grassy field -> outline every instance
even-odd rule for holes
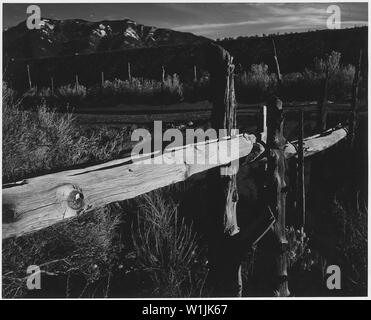
[[[179,77],[176,73],[171,75],[164,75],[162,80],[150,79],[139,77],[131,77],[127,79],[114,78],[95,85],[86,86],[77,79],[72,83],[67,83],[52,87],[38,86],[36,82],[28,91],[17,93],[23,97],[23,105],[28,108],[44,103],[60,111],[70,110],[72,109],[76,112],[84,112],[81,110],[121,108],[130,109],[126,106],[138,105],[138,111],[143,105],[154,106],[154,113],[159,105],[171,105],[184,103],[183,107],[187,107],[187,103],[194,103],[198,101],[208,100],[213,93],[210,87],[210,74],[205,71],[190,81]],[[351,97],[351,87],[355,69],[353,65],[343,65],[341,61],[341,54],[334,51],[327,56],[315,58],[311,66],[300,72],[286,73],[282,74],[280,90],[280,97],[285,101],[316,101],[321,98],[326,76],[328,77],[328,100],[340,102],[349,101]],[[276,91],[278,82],[275,73],[268,69],[267,64],[261,63],[252,65],[247,69],[236,68],[235,79],[236,99],[242,103],[260,103],[269,95]],[[360,93],[363,97],[367,96],[366,81],[364,76],[361,80]]]
[[[208,200],[204,196],[208,187],[204,175],[199,175],[185,183],[180,183],[133,200],[117,203],[33,234],[15,239],[9,239],[3,242],[3,295],[7,297],[205,297],[212,295],[212,288],[207,280],[209,266],[207,262],[207,248],[203,236],[209,220],[205,214]],[[357,165],[359,169],[357,177],[350,175],[350,170],[344,170],[349,160],[343,156],[348,147],[345,142],[322,155],[306,161],[306,181],[308,201],[307,214],[310,219],[304,244],[297,235],[296,210],[290,206],[287,211],[290,249],[289,287],[294,296],[332,296],[340,293],[327,290],[325,286],[326,275],[324,271],[329,264],[341,265],[343,290],[340,295],[365,295],[367,286],[367,190],[364,186],[365,164],[364,156],[359,157],[363,165]],[[259,215],[264,214],[264,204],[261,200],[262,190],[260,186],[264,168],[258,164],[240,167],[238,178],[239,201],[238,210],[239,227],[248,229]],[[264,269],[261,265],[264,254],[264,240],[256,247],[246,246],[243,268],[244,296],[270,295],[264,289],[266,275],[259,272]],[[40,265],[45,272],[42,290],[31,292],[25,289],[25,269],[32,264]],[[357,180],[358,197],[356,203],[352,199],[350,185]],[[295,190],[290,188],[289,199],[295,198]],[[358,145],[356,157],[363,154]]]
[[[150,123],[156,120],[160,120],[164,122],[186,122],[205,121],[209,120],[211,115],[212,105],[209,101],[204,101],[195,103],[184,103],[169,105],[150,106],[142,105],[123,105],[112,108],[92,108],[81,110],[74,114],[79,123],[84,124],[104,123],[111,124],[120,123],[124,124],[143,123]],[[302,108],[308,113],[316,113],[318,109],[317,102],[308,103],[292,102],[284,105],[285,112],[291,116]],[[250,104],[238,103],[237,112],[237,116],[241,119],[247,116],[253,116],[261,113],[263,103],[257,104]],[[345,114],[350,112],[350,103],[330,103],[328,106],[328,114]]]

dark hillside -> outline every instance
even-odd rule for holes
[[[28,85],[27,72],[27,65],[29,65],[33,84],[39,87],[49,86],[53,76],[55,86],[73,83],[77,74],[81,85],[88,85],[100,84],[103,71],[105,80],[112,80],[116,78],[127,79],[128,75],[128,62],[131,62],[131,76],[157,79],[161,79],[163,65],[167,74],[177,73],[183,82],[193,80],[193,65],[197,66],[199,76],[206,68],[208,59],[204,45],[197,44],[157,46],[159,47],[120,50],[78,55],[37,59],[4,60],[5,79],[10,82],[11,86],[21,91],[27,89]],[[264,63],[268,65],[270,70],[273,70],[272,50],[271,37],[275,40],[282,73],[298,72],[312,66],[315,57],[321,57],[333,51],[341,52],[341,64],[355,64],[361,47],[367,57],[367,41],[368,27],[357,28],[338,30],[326,30],[261,37],[249,37],[219,41],[218,43],[228,50],[235,59],[238,74],[240,68],[246,70],[253,64]]]
[[[294,33],[261,37],[240,37],[236,39],[226,39],[217,42],[231,53],[242,67],[246,69],[252,64],[257,64],[263,62],[268,65],[270,69],[273,68],[272,49],[271,37],[274,39],[281,68],[281,72],[285,73],[301,71],[313,64],[313,57],[321,57],[332,51],[341,52],[342,64],[356,64],[360,48],[367,52],[368,27],[357,27],[348,29],[336,30],[326,30],[312,31],[301,33]]]

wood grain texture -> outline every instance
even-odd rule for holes
[[[271,260],[267,260],[275,267],[275,277],[272,282],[274,295],[282,297],[286,297],[290,295],[288,284],[288,264],[286,251],[288,242],[286,236],[286,206],[287,184],[287,161],[284,151],[286,140],[283,134],[283,130],[284,120],[282,102],[279,98],[274,96],[268,101],[267,116],[267,149],[268,147],[266,178],[267,182],[266,189],[266,199],[268,208],[272,211],[276,221],[272,227],[274,237],[271,240],[271,245],[269,249],[271,252]]]
[[[156,189],[184,180],[193,175],[227,163],[209,164],[189,164],[191,159],[186,160],[180,164],[166,165],[144,164],[139,166],[139,162],[132,163],[132,158],[125,158],[82,169],[70,170],[29,179],[24,182],[9,186],[3,187],[3,216],[11,217],[10,221],[3,222],[3,238],[20,235],[42,229],[87,210],[108,204],[115,201],[126,200]],[[304,156],[307,157],[331,147],[347,136],[347,128],[329,130],[322,134],[304,139]],[[219,141],[215,140],[176,148],[173,159],[184,159],[183,154],[190,155],[185,150],[194,149],[195,155],[202,157],[206,153],[206,159],[215,159],[216,153],[210,156],[209,151],[213,149],[213,144],[217,145],[218,150],[227,150],[233,141],[226,139]],[[256,142],[256,138],[252,135],[243,134],[232,139],[238,139],[240,148],[238,157],[243,158],[247,156],[245,163],[250,163],[260,159],[264,152],[264,146]],[[84,204],[82,208],[74,209],[67,206],[69,192],[64,198],[60,196],[62,190],[66,188],[70,190],[81,190]],[[297,141],[285,144],[284,153],[287,159],[297,155]],[[151,156],[170,158],[169,152],[163,155],[153,154],[136,158],[143,160]],[[206,147],[211,144],[211,148]]]
[[[237,174],[240,161],[236,160],[215,170],[208,171],[208,190],[207,194],[208,210],[209,230],[205,230],[208,241],[208,257],[210,264],[209,280],[213,285],[213,291],[212,295],[219,296],[242,296],[241,259],[240,246],[233,242],[240,230],[237,221],[237,204],[238,200],[237,181]],[[211,127],[218,130],[223,128],[227,135],[233,135],[237,127],[237,120],[236,116],[237,106],[235,95],[234,80],[234,69],[233,58],[226,50],[219,46],[212,45],[210,48],[210,83],[212,90],[212,94],[209,99],[213,104],[213,108],[211,116]]]
[[[308,157],[325,150],[331,147],[336,144],[347,136],[348,132],[347,128],[343,127],[345,128],[330,129],[320,134],[305,138],[303,141],[303,148],[304,157]],[[285,158],[288,159],[292,157],[297,155],[298,145],[298,141],[293,141],[285,144],[284,150]]]
[[[242,134],[232,138],[228,137],[223,139],[188,145],[170,150],[151,159],[150,156],[137,156],[137,161],[132,162],[131,158],[120,159],[82,169],[71,170],[32,178],[14,186],[3,187],[3,211],[12,218],[10,223],[3,223],[2,239],[14,236],[18,236],[42,229],[91,209],[103,206],[112,202],[133,198],[153,190],[182,181],[195,174],[216,167],[227,164],[231,161],[247,156],[251,151],[255,142],[255,136]],[[218,157],[218,154],[225,155],[233,143],[238,141],[239,147],[239,152],[231,155],[230,159],[223,157]],[[199,157],[207,160],[205,164],[195,163],[194,157]],[[154,164],[156,157],[163,164]],[[143,164],[145,160],[152,160],[150,164]]]

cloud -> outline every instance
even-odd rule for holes
[[[228,22],[209,23],[180,25],[173,27],[174,30],[192,32],[203,35],[211,35],[217,31],[225,33],[234,30],[248,30],[240,28],[244,26],[250,26],[249,30],[259,30],[263,28],[270,31],[275,31],[290,30],[310,28],[321,28],[326,26],[326,8],[302,7],[292,7],[272,5],[267,5],[265,6],[258,6],[260,10],[254,10],[254,16],[252,13],[251,6],[248,7],[250,19],[236,22],[232,21]]]
[[[200,24],[186,25],[174,27],[173,29],[179,31],[193,31],[197,30],[214,29],[224,28],[229,27],[242,26],[246,25],[263,24],[268,23],[270,22],[261,19],[260,20],[242,21],[238,22],[222,23],[212,23]]]

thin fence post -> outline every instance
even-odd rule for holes
[[[76,73],[75,78],[75,85],[77,91],[79,84],[79,82],[78,75]]]
[[[162,67],[162,81],[164,84],[165,80],[165,69],[163,65]]]
[[[266,143],[267,139],[267,107],[268,106],[264,105],[262,107],[261,113],[262,111],[262,126],[260,136],[260,140],[265,143]]]
[[[299,126],[298,149],[298,195],[297,193],[298,201],[298,211],[300,219],[301,231],[303,237],[304,231],[306,221],[305,200],[305,179],[304,172],[305,168],[304,163],[303,141],[304,137],[304,110],[302,106],[299,112]]]
[[[242,276],[241,278],[242,245],[239,241],[239,228],[237,222],[237,205],[238,197],[236,176],[238,171],[238,161],[233,161],[231,164],[213,169],[208,172],[208,185],[209,223],[207,232],[209,245],[209,259],[211,268],[209,275],[209,279],[214,285],[215,295],[220,296],[242,296]],[[222,129],[228,135],[234,135],[236,132],[236,105],[234,85],[234,70],[233,59],[226,50],[216,45],[210,45],[210,50],[209,59],[211,78],[211,86],[213,89],[213,94],[210,98],[213,104],[211,125],[215,130]],[[219,139],[223,136],[219,130]]]
[[[131,75],[131,65],[129,61],[127,65],[128,73],[128,78],[130,82],[132,78]]]
[[[197,82],[197,68],[195,64],[193,70],[194,68],[193,72],[194,70],[194,82]]]
[[[101,74],[101,85],[103,88],[105,80],[104,79],[104,71],[102,71]]]
[[[350,145],[351,147],[354,145],[356,126],[357,128],[357,124],[358,102],[358,93],[360,77],[361,64],[362,60],[362,50],[360,50],[359,55],[358,62],[355,69],[355,72],[352,85],[352,94],[351,111],[349,124],[350,140]]]
[[[329,73],[328,66],[326,66],[326,70],[325,77],[323,84],[323,91],[318,105],[319,109],[318,114],[319,117],[318,122],[318,128],[320,132],[322,132],[326,130],[327,126],[327,105],[328,95],[329,77]]]
[[[28,64],[27,65],[27,71],[28,77],[29,87],[30,91],[32,88],[32,84],[31,77],[30,68]]]
[[[273,51],[275,63],[276,69],[276,74],[278,83],[278,87],[279,89],[282,83],[282,78],[280,70],[278,58],[276,50],[276,48],[275,43],[273,38],[272,41]]]

